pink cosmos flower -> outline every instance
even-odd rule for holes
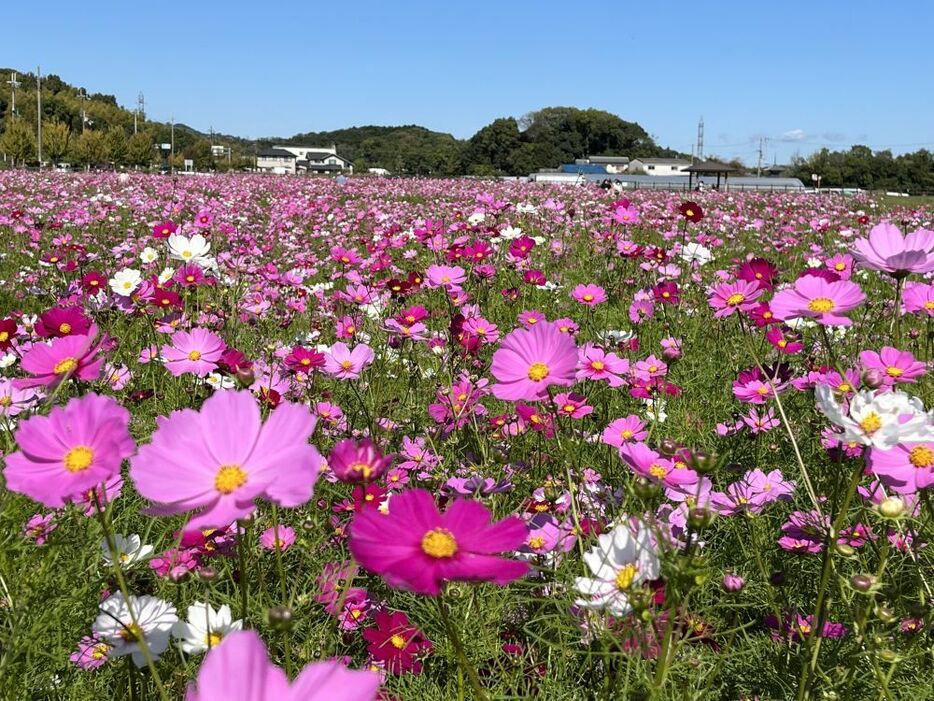
[[[111,398],[89,393],[83,397],[70,400],[66,406],[53,408],[47,416],[33,416],[20,424],[15,437],[20,450],[7,457],[4,475],[7,489],[24,494],[46,506],[58,508],[71,498],[103,483],[119,474],[123,459],[135,453],[135,444],[128,430],[130,413]]]
[[[432,265],[427,268],[425,272],[426,282],[427,287],[432,288],[443,287],[447,289],[452,289],[458,287],[465,282],[467,277],[466,272],[461,266]]]
[[[492,359],[491,372],[498,381],[491,389],[495,397],[508,401],[528,400],[533,401],[546,397],[549,385],[568,386],[574,384],[577,361],[577,348],[572,337],[558,330],[553,324],[543,322],[535,324],[531,329],[515,329],[502,340]]]
[[[892,386],[897,383],[916,383],[916,378],[924,376],[927,371],[926,363],[918,361],[911,352],[899,350],[893,347],[885,346],[878,353],[874,351],[864,351],[859,354],[860,362],[864,369],[874,369],[882,372],[883,382],[886,386]]]
[[[594,412],[593,406],[588,405],[586,397],[573,393],[560,393],[555,396],[553,400],[559,415],[574,419],[580,419]]]
[[[277,526],[271,527],[265,530],[260,536],[260,543],[262,547],[268,550],[280,550],[284,551],[294,544],[296,538],[296,534],[293,528],[280,524]]]
[[[818,277],[807,275],[798,278],[795,282],[793,288],[786,289],[777,293],[770,303],[771,310],[775,318],[781,320],[804,317],[815,319],[819,324],[834,326],[848,326],[852,324],[851,320],[841,315],[862,304],[866,297],[857,284],[846,280],[830,282]]]
[[[264,425],[261,421],[260,410],[253,396],[248,391],[218,391],[205,401],[199,413],[188,409],[173,412],[169,417],[159,417],[152,439],[131,462],[130,473],[138,491],[143,497],[157,503],[152,512],[167,515],[201,509],[185,530],[226,526],[254,511],[254,500],[260,497],[286,507],[295,507],[308,502],[324,458],[308,442],[317,421],[306,406],[284,402],[272,411]]]
[[[161,354],[165,362],[165,367],[172,375],[177,377],[189,372],[203,378],[215,370],[218,366],[218,362],[226,350],[226,344],[218,335],[201,328],[194,328],[190,332],[178,331],[171,335],[171,343],[161,346]]]
[[[894,276],[902,277],[911,273],[925,273],[934,270],[934,232],[923,228],[909,234],[905,235],[894,225],[886,221],[875,226],[870,230],[869,237],[857,239],[854,243],[853,257],[865,267],[889,273]]]
[[[56,530],[57,526],[54,513],[48,514],[35,514],[27,521],[23,528],[23,537],[32,540],[38,546],[44,545],[52,531]]]
[[[71,335],[53,339],[50,344],[36,342],[22,358],[21,368],[33,377],[13,379],[13,384],[16,389],[24,389],[40,386],[54,387],[71,377],[86,381],[93,381],[99,379],[104,359],[97,356],[105,339],[96,340],[98,327],[91,325],[87,335]]]
[[[69,660],[83,670],[89,670],[98,668],[104,665],[108,660],[111,649],[111,645],[105,641],[92,636],[85,636],[78,643],[77,650],[69,656]]]
[[[934,284],[914,283],[910,283],[905,285],[903,296],[903,307],[905,312],[913,314],[926,314],[930,317],[934,316]]]
[[[365,344],[359,344],[351,351],[345,343],[337,341],[325,355],[325,371],[338,379],[357,379],[366,367],[373,363],[374,355],[372,348]]]
[[[327,462],[328,471],[338,479],[345,482],[369,482],[378,479],[392,463],[392,456],[383,456],[377,447],[368,439],[363,439],[358,443],[353,440],[344,440],[337,443],[332,450]]]
[[[900,444],[889,450],[871,449],[868,460],[869,470],[879,478],[890,489],[898,493],[909,494],[934,485],[934,443],[930,442]]]
[[[608,445],[619,448],[625,443],[645,441],[649,433],[645,430],[645,422],[636,415],[631,415],[623,418],[616,419],[609,424],[603,432],[601,437],[601,441]]]
[[[263,642],[255,631],[236,631],[228,634],[220,644],[210,649],[199,670],[196,682],[187,689],[185,701],[307,701],[376,701],[380,684],[379,675],[369,671],[352,671],[337,661],[321,661],[308,664],[291,684],[283,671],[270,662]]]
[[[619,449],[619,455],[630,467],[635,473],[648,479],[653,482],[662,484],[667,487],[672,487],[682,484],[696,483],[698,478],[697,473],[690,469],[677,467],[673,461],[663,457],[643,443],[625,443]]]
[[[593,307],[607,300],[607,296],[605,290],[600,286],[593,284],[578,284],[571,293],[572,298],[583,305]]]
[[[629,360],[621,358],[612,352],[608,352],[589,342],[579,349],[576,375],[576,379],[590,379],[596,381],[606,381],[610,387],[618,387],[626,383],[625,376],[629,373],[630,367]]]
[[[722,318],[728,316],[738,311],[747,312],[755,309],[758,305],[755,301],[765,292],[756,281],[739,280],[732,283],[720,283],[712,288],[708,301],[711,307],[716,310],[714,318]]]
[[[450,580],[469,581],[491,581],[502,587],[527,573],[528,563],[498,557],[498,553],[518,550],[525,541],[527,527],[518,517],[512,516],[494,523],[488,509],[478,501],[455,499],[443,514],[438,511],[432,496],[427,490],[406,490],[390,499],[388,516],[374,510],[365,510],[357,514],[352,524],[349,545],[352,555],[363,567],[382,576],[390,586],[432,596],[440,594],[443,583]]]

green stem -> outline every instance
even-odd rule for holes
[[[120,590],[124,598],[134,631],[141,630],[137,616],[131,604],[129,591],[120,564],[119,554],[111,526],[95,488],[92,492],[98,518],[100,522],[110,554],[112,567]],[[169,701],[169,697],[156,667],[144,635],[140,635],[138,641],[140,650],[151,673],[161,701]]]
[[[273,504],[272,509],[272,514],[274,521],[274,539],[276,563],[280,586],[280,594],[282,601],[282,605],[289,605],[286,581],[283,560],[283,554],[279,538],[279,517],[277,505]],[[285,629],[283,633],[283,640],[285,656],[285,668],[287,676],[291,679],[292,675],[292,663],[290,645],[289,630]]]
[[[249,594],[249,587],[248,578],[246,572],[246,542],[249,534],[246,526],[238,524],[238,535],[237,544],[238,564],[239,574],[238,583],[240,591],[240,617],[244,624],[244,626],[248,626]]]
[[[447,635],[455,650],[459,668],[466,674],[478,701],[488,701],[488,697],[480,682],[477,672],[466,656],[464,649],[452,622],[442,594],[437,599],[440,615]]]

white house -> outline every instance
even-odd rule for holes
[[[340,174],[353,172],[353,164],[348,160],[337,154],[336,147],[294,146],[285,145],[262,149],[257,153],[256,168],[262,172],[271,172],[281,174]]]
[[[576,160],[575,164],[587,164],[603,166],[608,174],[618,174],[626,172],[631,159],[627,157],[607,156],[589,156],[585,158]]]
[[[641,174],[653,176],[667,176],[684,174],[684,171],[692,164],[689,160],[674,158],[640,158],[632,159],[628,164],[628,173],[633,174]]]

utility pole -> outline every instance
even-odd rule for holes
[[[170,118],[171,138],[170,165],[171,173],[174,174],[174,150],[175,146],[174,137],[174,116]]]
[[[40,172],[42,167],[42,113],[41,90],[41,67],[37,67],[37,149],[38,161]]]
[[[7,82],[11,87],[11,119],[16,117],[15,90],[22,84],[17,79],[17,74],[14,70],[11,74],[11,78]]]
[[[698,160],[703,161],[704,159],[704,121],[702,115],[698,123],[697,138],[697,156]]]
[[[759,142],[758,152],[757,167],[757,177],[761,177],[761,171],[763,155],[763,143],[765,139],[760,137]]]
[[[84,88],[82,88],[78,96],[83,101],[85,106],[82,107],[82,133],[85,133],[87,125],[89,121],[87,117],[86,104],[91,99]]]
[[[138,133],[138,119],[143,119],[144,103],[144,96],[141,91],[138,95],[137,105],[137,109],[134,114],[134,135]]]

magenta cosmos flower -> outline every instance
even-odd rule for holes
[[[921,229],[903,236],[900,230],[891,223],[884,222],[872,227],[868,238],[861,238],[854,241],[853,257],[865,267],[889,273],[897,277],[902,277],[911,273],[925,273],[934,270],[934,231]]]
[[[469,581],[491,581],[502,587],[527,573],[528,563],[499,557],[498,553],[518,550],[526,540],[527,528],[519,518],[514,516],[493,523],[488,508],[476,501],[459,499],[452,502],[443,514],[439,513],[432,495],[426,490],[417,489],[402,492],[390,500],[388,516],[376,510],[365,510],[357,514],[351,526],[349,546],[352,555],[365,568],[384,577],[390,586],[432,596],[438,595],[444,582],[452,580]]]
[[[178,331],[171,335],[171,345],[162,345],[161,354],[165,362],[166,369],[175,377],[189,372],[201,377],[205,377],[216,369],[219,361],[227,348],[224,340],[212,332],[199,328],[194,328],[190,332]]]
[[[515,329],[502,340],[492,359],[491,372],[498,381],[491,389],[495,397],[508,401],[532,401],[541,399],[547,395],[547,388],[552,385],[569,386],[575,382],[578,355],[576,344],[571,336],[562,332],[553,324],[543,322],[534,324],[530,329]]]
[[[119,475],[122,461],[134,453],[135,444],[128,430],[130,414],[113,399],[95,394],[89,394],[84,397],[73,399],[64,407],[53,408],[47,416],[34,416],[20,424],[15,437],[20,450],[7,457],[4,475],[7,489],[24,494],[48,507],[59,508],[72,497],[85,492]]]
[[[392,456],[383,456],[377,447],[368,439],[363,439],[358,443],[353,440],[344,440],[337,443],[330,454],[327,462],[328,468],[335,477],[344,482],[368,482],[377,480],[388,468],[392,463]]]
[[[104,359],[96,357],[103,341],[96,341],[97,327],[92,324],[87,335],[72,335],[53,339],[50,344],[37,343],[24,355],[21,363],[23,370],[33,376],[14,380],[14,387],[21,389],[39,386],[53,387],[72,376],[80,380],[91,381],[99,379]]]
[[[860,364],[867,370],[872,369],[881,371],[884,385],[891,386],[897,383],[915,383],[917,378],[927,374],[927,364],[917,360],[911,352],[903,351],[886,345],[878,353],[874,351],[862,351],[859,356]]]
[[[783,320],[804,317],[815,319],[819,324],[834,326],[848,326],[852,324],[851,320],[841,315],[863,304],[865,295],[856,283],[844,280],[829,282],[819,277],[805,275],[796,280],[793,287],[778,292],[769,304],[775,319]]]
[[[732,283],[722,283],[714,286],[708,299],[710,306],[716,310],[714,318],[722,318],[738,311],[743,312],[750,311],[758,306],[755,300],[763,294],[763,290],[758,283],[745,280],[739,280]]]
[[[336,342],[326,354],[324,368],[327,373],[339,379],[357,379],[366,367],[373,363],[374,355],[372,348],[365,344],[359,344],[351,351],[344,342]]]
[[[572,298],[583,305],[593,307],[607,300],[607,296],[603,288],[594,284],[578,284],[571,293]]]
[[[222,643],[210,649],[199,671],[196,682],[187,689],[185,701],[302,701],[375,701],[380,685],[380,676],[374,672],[349,670],[338,661],[315,662],[306,666],[292,684],[283,671],[269,660],[264,644],[255,631],[238,631],[227,634]]]
[[[274,409],[265,423],[261,423],[260,410],[252,394],[246,391],[219,391],[206,400],[199,413],[189,409],[174,412],[168,417],[158,417],[151,443],[142,447],[131,463],[130,473],[141,496],[156,503],[153,512],[165,515],[201,510],[189,523],[187,530],[224,527],[253,512],[255,498],[262,498],[285,507],[295,507],[305,503],[310,496],[324,458],[308,442],[317,420],[306,406],[285,402]]]

